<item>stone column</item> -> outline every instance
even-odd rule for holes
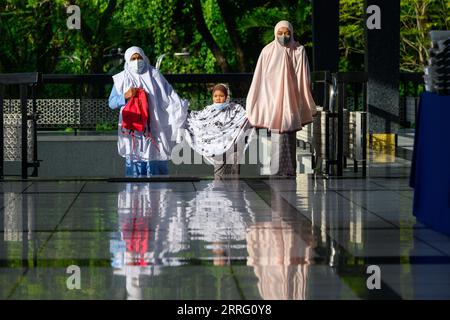
[[[338,71],[339,59],[339,0],[312,0],[312,22],[313,44],[312,71],[325,71],[327,70],[333,73]],[[322,107],[323,103],[323,87],[320,85],[313,90],[319,94],[315,94],[315,102]]]
[[[399,126],[399,70],[400,48],[400,0],[365,0],[365,4],[364,9],[366,13],[364,22],[365,32],[365,71],[368,72],[368,93],[369,117],[369,130],[371,134],[396,134]]]

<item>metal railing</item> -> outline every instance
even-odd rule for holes
[[[408,102],[408,98],[414,98],[414,117],[417,113],[418,105],[418,99],[420,92],[424,90],[424,73],[400,73],[399,85],[400,93],[400,98],[399,115],[400,125],[404,127],[410,127],[411,124],[407,117],[408,113],[408,108],[407,110]]]
[[[70,90],[74,108],[79,110],[74,123],[74,119],[71,119],[72,123],[67,123],[74,131],[76,135],[78,130],[95,130],[96,123],[103,122],[111,122],[115,123],[118,115],[118,110],[109,110],[106,98],[110,90],[104,90],[105,87],[112,86],[113,82],[111,75],[67,75],[43,74],[43,85],[53,85],[58,84],[69,85],[73,88]],[[246,100],[240,97],[245,97],[250,85],[253,74],[249,73],[236,73],[234,74],[169,74],[164,76],[182,98],[187,98],[190,102],[190,108],[194,110],[202,108],[211,101],[211,96],[210,91],[214,84],[221,82],[229,84],[232,95],[232,100],[244,105]],[[51,130],[55,128],[62,128],[60,126],[55,125],[54,121],[44,123],[43,120],[38,123],[38,130]],[[87,88],[92,86],[103,87],[103,96],[99,97],[90,95]],[[53,118],[48,109],[42,118]],[[66,103],[63,107],[70,109]],[[101,109],[101,112],[95,109]]]
[[[354,171],[357,172],[358,168],[358,162],[362,163],[362,174],[365,178],[367,171],[367,114],[368,110],[367,97],[367,88],[368,74],[365,72],[347,72],[345,73],[337,73],[333,74],[334,85],[337,89],[336,97],[335,101],[330,101],[330,109],[329,118],[338,120],[331,122],[333,129],[336,129],[337,134],[328,135],[331,140],[329,145],[330,151],[327,163],[327,173],[332,172],[331,167],[335,165],[335,176],[343,176],[343,170],[346,165],[346,157],[352,156],[354,163]],[[355,146],[353,154],[344,154],[344,109],[350,112],[347,96],[353,98],[353,111],[359,111],[360,118],[357,122],[355,132],[357,136],[353,138]],[[337,121],[337,128],[334,127]],[[334,154],[335,158],[330,156]],[[359,100],[362,102],[360,106]],[[362,156],[359,159],[358,155]]]
[[[366,176],[367,158],[367,151],[363,146],[367,146],[367,74],[363,72],[357,72],[337,73],[322,72],[313,74],[312,79],[314,85],[319,84],[320,91],[314,92],[316,99],[324,102],[312,124],[308,125],[297,135],[299,140],[303,143],[303,149],[309,146],[312,159],[312,167],[327,175],[336,176],[343,176],[343,170],[347,165],[347,159],[353,159],[354,172],[358,172],[358,164],[362,164],[362,175]],[[321,170],[323,160],[325,164],[325,169]]]
[[[0,179],[4,178],[4,110],[4,97],[5,87],[10,86],[19,86],[21,111],[21,175],[25,180],[28,176],[28,168],[30,167],[35,168],[31,176],[38,176],[38,171],[39,163],[37,159],[37,142],[36,129],[32,130],[33,140],[33,153],[31,163],[28,158],[28,120],[31,120],[35,128],[37,119],[36,108],[36,90],[37,86],[41,81],[41,75],[36,72],[34,73],[8,74],[0,74],[0,157]],[[31,92],[32,106],[32,112],[28,113],[28,98],[29,88]]]
[[[325,135],[326,139],[325,154],[326,174],[342,175],[345,167],[347,157],[344,146],[344,110],[359,111],[362,116],[359,130],[364,133],[358,139],[358,150],[360,157],[353,157],[355,171],[358,171],[358,162],[362,163],[363,175],[366,175],[367,115],[367,74],[363,72],[355,72],[331,74],[327,71],[311,72],[311,77],[314,97],[320,97],[323,102],[323,109],[326,113]],[[76,75],[28,73],[26,74],[0,74],[0,138],[3,146],[3,123],[5,87],[19,86],[20,110],[22,121],[32,120],[34,124],[33,158],[31,162],[22,161],[22,177],[27,177],[26,168],[31,167],[35,169],[32,175],[36,175],[39,164],[37,160],[37,146],[36,131],[54,128],[38,122],[39,118],[36,101],[37,96],[46,97],[45,87],[56,85],[68,85],[70,93],[63,96],[65,100],[73,101],[73,105],[92,98],[96,98],[105,102],[102,106],[108,112],[115,112],[108,109],[105,95],[110,93],[104,88],[113,84],[112,76],[108,74]],[[188,96],[192,101],[196,101],[200,104],[210,99],[210,91],[213,85],[220,82],[228,83],[235,99],[241,97],[245,108],[245,97],[253,77],[253,73],[238,73],[236,74],[171,74],[163,75],[182,97]],[[418,96],[419,85],[423,83],[423,77],[419,74],[410,74],[400,73],[400,83],[405,89],[410,82]],[[95,121],[87,122],[79,114],[80,118],[72,123],[57,123],[62,126],[67,125],[73,126],[75,135],[79,129],[95,129]],[[26,148],[28,142],[26,132],[26,126],[22,126],[22,159],[26,159]],[[93,87],[103,88],[103,96],[97,97],[88,90]],[[3,179],[4,159],[3,148],[0,148],[0,175]],[[27,112],[28,100],[28,92],[32,97],[31,112]],[[313,166],[315,168],[315,151],[310,144]],[[400,110],[405,110],[405,102],[401,100]],[[330,90],[333,86],[335,90],[335,95],[330,95]],[[55,109],[55,115],[59,114],[61,110]],[[93,107],[87,110],[95,111]],[[9,100],[13,94],[9,93]]]

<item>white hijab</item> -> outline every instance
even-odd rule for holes
[[[124,71],[113,76],[114,84],[117,92],[124,94],[128,89],[132,87],[141,88],[151,88],[152,86],[150,79],[150,72],[153,68],[150,64],[148,58],[140,47],[132,46],[126,50],[125,54],[125,58]],[[145,64],[143,71],[139,74],[132,71],[129,65],[131,57],[137,53],[142,57]],[[148,90],[145,91],[149,92]]]
[[[176,139],[179,133],[179,129],[183,126],[187,116],[187,110],[189,105],[188,101],[180,98],[172,87],[158,70],[151,66],[147,57],[141,48],[134,46],[127,49],[125,53],[125,62],[123,71],[113,76],[114,84],[116,91],[120,94],[125,94],[130,87],[142,88],[147,92],[148,96],[151,135],[155,138],[156,143],[138,134],[135,135],[135,139],[121,131],[122,112],[122,108],[119,116],[118,145],[118,151],[121,156],[133,161],[170,160],[172,150],[176,143]],[[131,57],[136,53],[140,55],[145,63],[144,69],[139,74],[132,71],[129,65]]]

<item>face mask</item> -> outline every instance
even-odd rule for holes
[[[283,46],[287,46],[289,44],[290,40],[290,36],[278,36],[277,39],[279,43]]]
[[[145,63],[144,60],[140,59],[136,60],[134,60],[129,62],[129,66],[132,72],[137,73],[141,74],[145,67]]]
[[[225,103],[213,103],[214,108],[217,110],[221,110],[225,109],[228,105],[228,102],[223,102]]]

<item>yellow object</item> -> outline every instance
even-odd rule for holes
[[[373,150],[372,158],[373,163],[386,163],[395,162],[395,134],[372,134],[372,152]]]
[[[391,149],[395,150],[395,134],[372,134],[372,149],[375,150],[382,150]]]

